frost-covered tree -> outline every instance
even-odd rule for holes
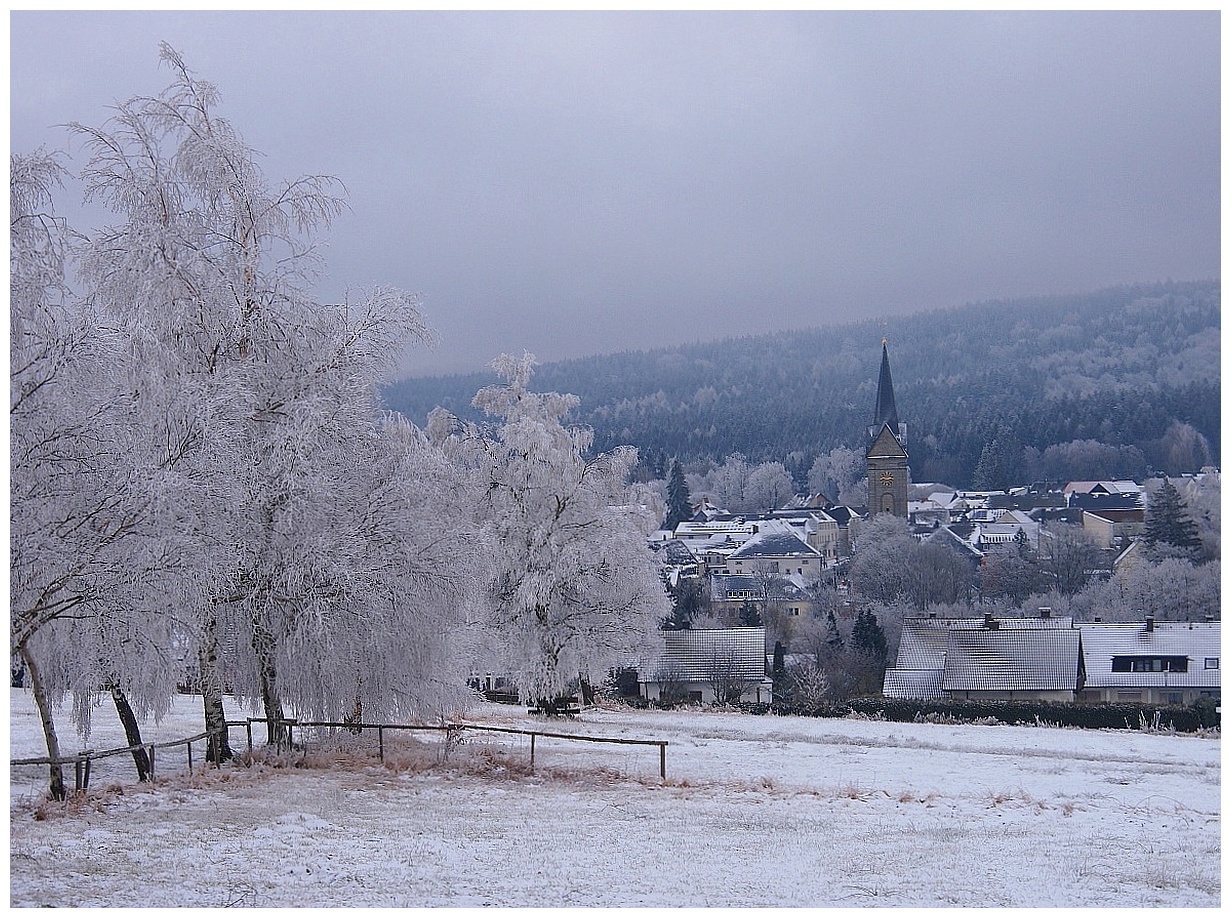
[[[409,343],[428,337],[416,298],[381,289],[357,301],[325,306],[310,297],[315,233],[343,208],[336,180],[316,175],[272,185],[257,166],[257,154],[218,111],[215,88],[191,75],[177,54],[164,44],[161,55],[175,79],[162,94],[122,102],[102,128],[75,126],[91,154],[85,173],[88,194],[111,208],[120,219],[91,239],[84,264],[97,306],[124,328],[127,407],[140,421],[160,500],[172,516],[165,541],[182,556],[184,588],[173,598],[198,666],[208,730],[222,725],[222,677],[246,700],[261,701],[274,740],[287,702],[303,711],[336,711],[341,700],[405,710],[428,697],[408,686],[421,654],[375,652],[376,643],[451,633],[434,614],[454,592],[442,572],[437,593],[425,588],[426,556],[416,569],[390,561],[412,545],[432,544],[435,511],[404,490],[410,483],[431,489],[431,481],[404,460],[428,455],[379,425],[376,387]],[[378,659],[396,670],[364,675],[340,661]],[[403,702],[374,701],[373,685],[399,684]],[[427,685],[441,676],[434,665],[417,671]],[[372,605],[395,594],[418,599]],[[418,628],[428,610],[431,628]]]
[[[746,511],[766,511],[783,507],[794,495],[794,481],[782,463],[772,462],[759,465],[750,471],[744,489],[742,509]]]
[[[734,454],[727,457],[721,465],[711,470],[703,479],[698,489],[708,495],[712,503],[733,512],[741,512],[744,508],[744,488],[752,468],[742,454]]]
[[[129,700],[132,693],[144,710],[164,710],[173,685],[154,661],[167,642],[167,615],[141,602],[142,594],[167,584],[162,578],[171,567],[156,540],[157,499],[149,484],[149,471],[130,447],[137,434],[120,395],[117,335],[104,327],[91,304],[70,290],[66,278],[77,238],[52,211],[52,194],[64,172],[58,157],[41,152],[11,157],[10,306],[10,653],[24,664],[42,721],[50,758],[58,758],[58,739],[51,711],[67,692],[75,693],[75,719],[84,736],[88,731],[93,698],[100,689],[112,695],[129,736],[139,740]],[[62,799],[64,790],[59,766],[51,766],[51,795]],[[132,664],[143,657],[151,663],[145,669]]]
[[[822,493],[835,503],[853,506],[866,504],[866,463],[863,453],[842,445],[815,459],[808,475],[809,488],[814,493]],[[861,499],[859,487],[861,481],[864,485]]]
[[[1079,525],[1057,524],[1041,531],[1040,556],[1044,570],[1050,575],[1057,590],[1062,594],[1070,596],[1080,592],[1089,583],[1095,569],[1100,564],[1100,550],[1089,534]]]
[[[1106,621],[1141,622],[1149,615],[1160,621],[1203,621],[1206,616],[1220,617],[1220,563],[1212,562],[1198,566],[1184,559],[1168,558],[1156,563],[1145,561],[1118,572],[1106,583],[1091,584],[1087,589],[1089,610]]]
[[[878,514],[862,528],[854,548],[849,573],[849,579],[853,591],[861,600],[888,603],[910,594],[911,587],[904,562],[917,548],[918,544],[911,535],[908,523],[904,519],[887,514]]]
[[[671,608],[645,537],[659,522],[626,482],[637,455],[629,447],[591,457],[592,432],[564,425],[564,418],[577,403],[576,396],[530,391],[534,358],[503,355],[492,364],[506,384],[482,389],[473,404],[499,423],[487,433],[470,426],[452,436],[460,437],[482,486],[478,510],[495,550],[495,573],[491,583],[492,630],[498,637],[498,661],[513,675],[524,698],[535,701],[552,701],[576,683],[595,684],[613,667],[642,646]],[[428,428],[438,430],[452,422],[437,415]]]

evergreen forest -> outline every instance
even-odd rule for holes
[[[813,461],[838,446],[861,448],[874,406],[881,338],[888,339],[898,411],[908,428],[912,480],[991,489],[1042,480],[1132,478],[1189,472],[1220,461],[1220,284],[1217,280],[1119,287],[1086,294],[969,304],[945,310],[700,344],[582,358],[542,365],[535,374],[543,388],[580,397],[572,422],[593,428],[596,449],[637,446],[646,478],[666,478],[673,458],[697,470],[737,453],[751,462],[782,462],[803,492]],[[385,388],[386,405],[421,425],[435,406],[472,418],[471,395],[495,377],[483,373],[402,380]]]

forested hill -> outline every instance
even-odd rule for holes
[[[1040,477],[1136,477],[1155,471],[1176,473],[1218,460],[1220,429],[1220,281],[1115,288],[1084,295],[980,303],[922,314],[641,352],[628,352],[545,364],[535,373],[535,388],[574,393],[582,399],[574,421],[594,428],[598,450],[631,443],[656,470],[668,456],[688,462],[742,453],[750,462],[782,461],[803,486],[814,458],[840,445],[859,447],[873,412],[881,337],[887,336],[899,415],[908,424],[912,479],[991,488]],[[386,403],[421,425],[432,407],[441,406],[461,416],[473,416],[469,403],[477,389],[496,380],[485,374],[407,380],[386,388]]]

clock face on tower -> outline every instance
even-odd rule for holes
[[[893,472],[885,471],[880,474],[880,483],[887,486],[893,484],[894,480]]]

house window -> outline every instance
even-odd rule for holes
[[[1160,672],[1188,672],[1188,658],[1184,656],[1112,656],[1112,672],[1132,672],[1137,673]]]
[[[800,609],[797,607],[791,607],[789,610],[791,617],[799,617],[800,613]]]
[[[1164,694],[1166,703],[1178,705],[1183,703],[1183,693],[1179,692],[1169,692]]]
[[[1204,659],[1204,667],[1206,670],[1219,669],[1219,658],[1207,658]]]
[[[1117,700],[1121,701],[1140,702],[1142,697],[1141,692],[1129,692],[1121,691],[1116,693]]]

